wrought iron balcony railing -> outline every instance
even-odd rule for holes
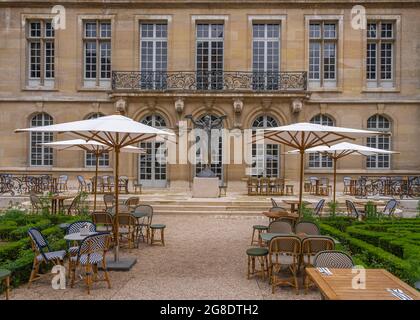
[[[153,71],[112,71],[112,89],[116,91],[255,91],[259,92],[292,91],[305,91],[307,87],[307,73],[303,71],[295,72],[237,72],[215,71],[183,71],[175,72]]]

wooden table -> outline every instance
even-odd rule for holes
[[[362,200],[355,200],[354,203],[358,205],[364,206],[364,210],[366,213],[367,206],[369,202],[374,208],[375,212],[378,212],[377,209],[378,206],[385,206],[386,203],[382,200],[364,199]]]
[[[419,292],[384,269],[364,269],[366,273],[365,289],[357,289],[352,287],[352,282],[355,276],[360,276],[360,271],[352,274],[352,269],[329,269],[333,275],[323,275],[315,268],[306,268],[306,273],[319,289],[325,298],[331,300],[400,300],[387,291],[387,288],[394,289],[399,289],[411,297],[416,300],[420,300],[420,296]]]
[[[271,222],[277,219],[282,218],[287,218],[297,220],[299,217],[299,215],[295,213],[293,213],[286,211],[267,211],[262,213],[269,218],[270,223]]]
[[[72,199],[74,198],[73,196],[65,195],[53,195],[51,198],[51,212],[52,214],[56,214],[57,212],[57,207],[59,212],[60,211],[64,209],[64,200]]]
[[[298,209],[296,208],[299,204],[299,200],[297,199],[292,199],[288,200],[282,200],[283,203],[290,205],[292,214],[293,213],[296,212],[298,212]],[[301,201],[303,202],[301,203],[306,205],[311,203],[307,201],[306,201]]]

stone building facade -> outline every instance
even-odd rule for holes
[[[224,128],[240,130],[300,122],[311,122],[348,127],[373,129],[391,132],[391,137],[364,138],[355,142],[376,147],[401,151],[397,155],[366,158],[350,157],[339,162],[338,175],[420,175],[420,157],[418,137],[420,133],[420,6],[418,1],[402,0],[359,1],[358,8],[346,1],[228,1],[170,1],[164,0],[106,1],[62,0],[57,7],[46,1],[0,1],[0,171],[15,173],[67,173],[73,178],[78,174],[93,176],[93,157],[82,152],[59,152],[38,146],[40,142],[60,138],[48,134],[28,135],[13,133],[16,128],[64,122],[111,114],[117,110],[134,119],[155,126],[178,130],[179,121],[189,114],[196,118],[206,115],[228,115],[223,124]],[[188,188],[198,169],[196,164],[164,164],[155,162],[156,142],[143,145],[149,151],[149,156],[123,155],[121,173],[150,187]],[[285,146],[255,147],[252,158],[260,176],[282,177],[294,181],[298,176],[297,156],[285,155]],[[228,187],[244,186],[248,165],[235,163],[221,164],[214,168]],[[307,155],[306,175],[331,175],[331,162],[316,155]],[[112,156],[101,158],[101,170],[103,174],[112,172]],[[224,152],[225,140],[219,145]]]

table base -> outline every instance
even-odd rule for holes
[[[108,271],[130,271],[133,266],[137,263],[137,259],[135,258],[121,258],[117,261],[114,260],[114,258],[108,258],[106,263]]]

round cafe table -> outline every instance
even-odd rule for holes
[[[68,241],[83,241],[86,237],[97,234],[97,232],[89,232],[89,233],[85,235],[81,235],[79,231],[78,233],[72,233],[64,236],[64,239]]]
[[[271,222],[277,219],[282,218],[288,218],[296,220],[299,218],[299,215],[295,213],[293,213],[286,211],[281,210],[277,211],[278,210],[272,210],[274,211],[269,211],[263,212],[264,215],[269,218],[269,222]]]

